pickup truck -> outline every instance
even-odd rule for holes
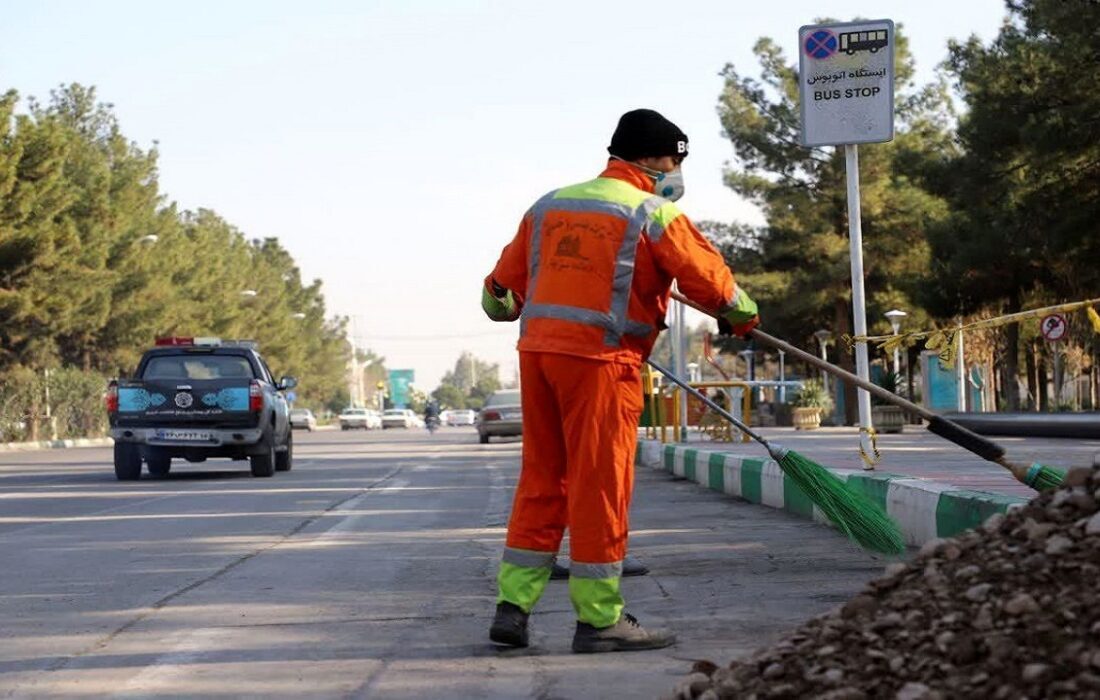
[[[150,475],[161,477],[168,475],[173,457],[200,463],[213,456],[249,461],[253,477],[271,477],[275,471],[290,471],[293,457],[293,435],[290,429],[288,403],[283,393],[298,385],[293,377],[284,377],[277,382],[252,342],[221,341],[213,338],[158,338],[156,347],[143,354],[133,378],[115,380],[109,384],[106,399],[111,435],[114,440],[114,469],[118,480],[139,480],[144,460]]]

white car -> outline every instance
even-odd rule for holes
[[[419,426],[419,419],[414,412],[408,409],[386,409],[382,416],[382,427],[386,429],[393,428],[411,428]]]
[[[458,410],[450,411],[446,420],[446,424],[453,427],[462,426],[471,426],[475,425],[477,415],[477,411],[466,409],[468,410]]]
[[[382,413],[381,411],[368,409],[368,429],[372,430],[377,429],[383,429]]]
[[[294,429],[304,429],[310,432],[316,429],[317,425],[316,419],[313,413],[308,409],[291,409],[289,415],[290,426]]]
[[[338,418],[341,430],[362,429],[367,430],[371,428],[371,420],[368,409],[362,408],[349,408],[340,414]]]

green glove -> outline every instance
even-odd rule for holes
[[[723,315],[725,319],[735,326],[744,325],[749,323],[758,317],[758,309],[757,305],[744,290],[735,285],[735,291],[734,298],[731,304],[724,310]]]
[[[520,313],[511,290],[504,290],[504,295],[498,298],[483,286],[482,291],[482,307],[486,314],[491,320],[501,322],[511,322],[519,318]]]

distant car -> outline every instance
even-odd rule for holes
[[[368,409],[362,408],[349,408],[340,414],[338,418],[341,430],[361,429],[366,430],[370,429],[371,418]]]
[[[472,410],[467,409],[465,410],[454,410],[449,412],[446,420],[446,424],[453,427],[462,426],[471,426],[475,425],[477,418],[477,412]]]
[[[376,410],[368,409],[368,429],[372,430],[379,429],[379,430],[383,428],[382,417],[382,413]]]
[[[409,409],[386,409],[382,416],[382,427],[386,429],[393,428],[405,428],[422,427],[422,423],[418,417]]]
[[[522,435],[522,415],[520,393],[518,389],[495,391],[486,401],[484,406],[479,413],[476,422],[481,444],[487,444],[492,436],[502,437]]]
[[[304,429],[311,432],[317,428],[317,422],[315,416],[309,409],[292,409],[289,414],[289,419],[291,427],[297,429]]]

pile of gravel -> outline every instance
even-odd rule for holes
[[[911,562],[890,565],[883,577],[868,584],[861,593],[837,609],[813,619],[774,646],[723,668],[702,660],[669,697],[691,699],[818,698],[822,700],[996,698],[1047,697],[1100,699],[1100,470],[1073,469],[1064,485],[1005,515],[993,515],[980,528],[951,539],[927,542]]]

